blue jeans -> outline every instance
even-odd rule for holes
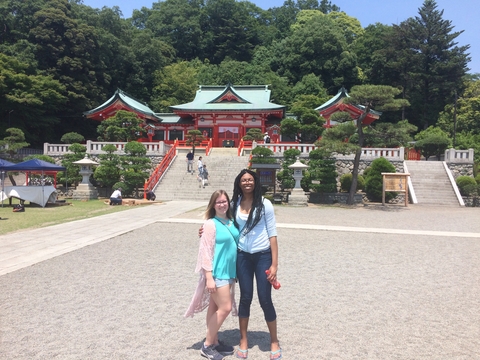
[[[252,254],[245,252],[239,250],[237,256],[237,274],[240,290],[240,295],[239,310],[238,314],[239,318],[250,318],[250,308],[253,297],[253,280],[255,276],[256,281],[257,293],[260,305],[264,313],[264,317],[267,322],[276,321],[276,312],[272,301],[271,294],[272,286],[268,280],[265,270],[269,269],[272,263],[272,258],[270,249],[268,250]]]
[[[122,205],[122,199],[120,198],[110,198],[110,205]]]

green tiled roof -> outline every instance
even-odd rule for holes
[[[316,111],[320,111],[325,109],[338,102],[343,98],[345,97],[349,97],[348,93],[347,93],[345,88],[342,85],[342,87],[335,96],[315,109]]]
[[[323,104],[316,108],[314,109],[317,111],[322,111],[339,102],[344,98],[346,97],[350,97],[347,92],[345,88],[342,86],[342,87],[335,96]],[[366,108],[362,105],[358,105],[350,104],[353,106],[363,111]],[[378,111],[372,110],[370,110],[370,113],[375,114],[379,116],[383,113]]]
[[[225,86],[200,86],[196,93],[195,99],[189,103],[169,107],[173,110],[188,111],[221,111],[262,110],[280,110],[285,109],[285,106],[275,104],[270,101],[271,90],[269,90],[267,85],[260,86],[256,85],[243,86],[236,86],[229,85]]]
[[[104,103],[92,110],[83,113],[87,115],[95,113],[107,108],[117,100],[119,99],[129,107],[137,111],[146,115],[151,116],[160,120],[150,108],[144,103],[142,103],[119,89],[117,89],[113,96]]]
[[[156,116],[162,119],[162,124],[192,124],[194,123],[190,120],[181,118],[181,117],[176,114],[172,113],[156,113]]]

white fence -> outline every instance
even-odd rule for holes
[[[263,147],[268,148],[277,154],[283,154],[284,151],[291,149],[295,149],[299,150],[302,154],[307,154],[311,151],[317,148],[314,144],[285,143],[275,144],[263,144],[265,143],[259,144],[253,141],[252,145],[252,149],[256,148],[257,147]]]
[[[444,158],[445,162],[450,163],[474,163],[474,151],[473,149],[463,150],[458,150],[451,148],[453,149],[447,149],[445,152],[445,156]]]
[[[361,159],[368,160],[383,157],[390,160],[394,160],[403,161],[405,157],[405,150],[402,146],[401,148],[363,148],[362,151]],[[317,148],[314,144],[303,144],[293,143],[291,144],[259,144],[253,145],[253,148],[258,147],[263,147],[268,148],[277,154],[281,154],[285,151],[291,149],[295,149],[299,150],[303,154],[307,154],[311,151]],[[343,160],[353,160],[355,155],[356,154],[341,155],[343,154],[336,154],[335,158]]]
[[[403,161],[405,158],[405,148],[401,147],[397,148],[362,148],[361,160],[372,160],[381,157],[394,161]],[[260,147],[268,148],[278,155],[282,155],[284,151],[291,149],[298,149],[305,156],[317,147],[313,144],[284,143],[278,144],[258,144],[254,142],[251,148]],[[450,163],[474,163],[474,149],[465,150],[447,149],[445,152],[445,162]],[[117,149],[116,154],[124,154],[124,149],[126,142],[101,142],[87,141],[86,145],[86,153],[94,155],[106,153],[102,149],[105,145],[110,144],[114,145]],[[166,144],[162,141],[157,142],[142,142],[147,151],[147,155],[165,155],[168,150],[171,146]],[[70,144],[54,144],[44,143],[44,155],[63,155],[69,152],[69,148]],[[354,154],[343,155],[341,154],[336,154],[335,158],[342,160],[354,160]]]
[[[124,148],[127,142],[95,142],[90,140],[83,146],[86,146],[86,153],[94,155],[101,154],[105,154],[106,152],[102,150],[105,145],[114,145],[118,149],[114,152],[117,154],[124,154]],[[144,142],[140,143],[145,146],[147,151],[146,155],[164,155],[169,147],[162,141],[157,142]],[[44,155],[63,155],[69,152],[70,144],[54,144],[44,143]]]

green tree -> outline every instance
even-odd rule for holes
[[[251,162],[253,163],[268,164],[276,164],[276,159],[272,157],[274,155],[273,151],[268,148],[261,146],[259,146],[252,150],[252,157]]]
[[[315,149],[309,153],[309,160],[308,164],[309,168],[305,172],[305,178],[309,180],[308,183],[302,185],[305,191],[310,191],[310,189],[319,193],[332,193],[337,191],[337,180],[336,182],[337,173],[335,163],[335,159],[332,158],[331,154],[321,149]]]
[[[430,125],[435,125],[440,112],[444,109],[446,104],[453,102],[455,89],[462,89],[464,76],[467,70],[467,64],[470,59],[467,53],[470,45],[458,46],[456,39],[464,31],[452,32],[454,27],[451,21],[443,19],[443,11],[438,11],[436,0],[425,0],[416,17],[410,18],[398,25],[394,25],[394,29],[392,45],[399,46],[391,49],[391,53],[397,55],[398,71],[401,75],[411,107],[407,112],[407,118],[414,124],[425,129]],[[407,66],[403,70],[401,66]]]
[[[280,183],[282,191],[286,189],[292,189],[295,185],[295,181],[293,177],[294,170],[293,170],[288,167],[296,162],[296,158],[301,154],[300,150],[296,149],[290,149],[283,152],[284,158],[282,164],[282,170],[277,173],[277,179]]]
[[[12,159],[19,150],[30,145],[25,140],[25,136],[22,130],[15,128],[9,128],[5,131],[10,135],[5,136],[0,142],[0,152],[7,153]]]
[[[9,128],[5,131],[11,135],[6,135],[3,140],[0,140],[0,153],[7,153],[10,159],[13,159],[16,153],[21,149],[29,145],[26,141],[25,143],[25,138],[24,134],[20,129],[14,128]],[[16,183],[13,174],[9,172],[8,175],[10,181],[15,187]]]
[[[259,128],[250,128],[242,139],[247,141],[251,141],[256,140],[254,141],[259,141],[263,140],[264,136]]]
[[[205,16],[202,7],[202,2],[197,0],[168,0],[153,3],[152,10],[146,11],[146,19],[142,24],[143,28],[151,30],[155,37],[171,45],[175,50],[179,59],[183,59],[188,61],[197,58],[203,59],[205,55],[202,45],[204,34],[202,27],[202,18]],[[144,14],[137,11],[133,14],[136,19],[144,15]]]
[[[66,185],[71,185],[78,186],[82,179],[82,175],[80,175],[80,165],[72,164],[75,162],[81,160],[85,157],[86,147],[78,143],[74,143],[69,146],[69,151],[64,156],[62,160],[62,166],[66,168],[66,171],[59,173],[59,182],[68,184]]]
[[[431,126],[428,128],[418,133],[415,137],[416,142],[414,145],[415,149],[420,150],[423,156],[428,160],[429,157],[435,156],[440,160],[440,155],[444,153],[447,148],[451,145],[451,141],[446,133],[438,127]]]
[[[0,131],[14,124],[16,128],[22,129],[27,135],[29,143],[40,146],[40,141],[46,141],[53,140],[54,126],[59,123],[59,118],[54,114],[60,110],[66,99],[62,94],[66,88],[50,76],[39,75],[40,71],[38,71],[29,64],[18,60],[14,57],[5,55],[0,53],[0,108],[3,109],[7,121],[0,125]]]
[[[201,25],[204,35],[203,39],[205,55],[208,54],[208,58],[211,63],[218,64],[227,58],[240,61],[250,61],[252,57],[255,46],[260,45],[260,40],[258,24],[254,18],[249,16],[248,9],[242,2],[237,2],[234,0],[211,0],[205,3],[204,12],[205,16],[202,18]]]
[[[356,191],[360,159],[365,139],[364,130],[364,120],[372,109],[387,111],[392,111],[408,105],[408,101],[394,98],[401,93],[401,90],[388,86],[363,85],[353,87],[349,94],[351,96],[344,99],[345,103],[348,103],[362,106],[364,110],[356,121],[356,130],[358,142],[356,144],[348,143],[340,143],[338,137],[327,136],[319,142],[320,146],[333,151],[345,153],[350,153],[355,149],[354,165],[352,175],[352,183],[347,202],[351,206],[354,202],[354,196]],[[341,126],[340,130],[345,130],[352,129],[351,125]],[[344,135],[344,133],[337,130],[331,131],[336,135]]]
[[[171,46],[157,38],[147,29],[137,34],[133,38],[130,46],[133,51],[134,59],[134,73],[127,73],[128,79],[126,89],[129,93],[134,94],[139,98],[151,98],[155,77],[151,75],[163,67],[171,64],[175,58],[175,51]]]
[[[28,34],[28,40],[37,45],[36,56],[38,63],[39,69],[52,76],[67,88],[63,95],[67,97],[69,102],[62,115],[70,115],[74,113],[82,113],[89,105],[88,97],[95,97],[103,93],[100,86],[104,80],[103,73],[105,69],[101,60],[95,56],[99,55],[96,33],[94,28],[74,18],[69,0],[51,0],[45,2],[41,9],[34,13]]]
[[[192,152],[194,156],[195,154],[195,147],[201,144],[201,143],[204,139],[204,138],[201,131],[197,130],[188,130],[186,137],[186,145],[191,145],[192,147]]]
[[[365,146],[391,148],[406,146],[413,140],[412,134],[417,131],[417,127],[411,124],[406,120],[395,123],[376,122],[372,125],[365,129]]]
[[[64,134],[61,139],[61,142],[68,144],[79,143],[83,142],[85,140],[84,136],[75,132],[71,132]]]
[[[295,136],[300,133],[300,128],[301,124],[300,123],[297,119],[289,117],[288,117],[281,121],[281,131],[282,135],[286,135],[292,138],[293,138],[297,137]]]
[[[99,182],[101,186],[107,187],[107,192],[111,192],[112,188],[114,184],[120,181],[121,177],[121,165],[120,156],[116,154],[117,148],[112,144],[107,144],[101,149],[106,152],[98,156],[100,165],[96,168],[93,175],[95,180]]]
[[[295,102],[306,102],[305,107],[314,108],[327,101],[329,97],[326,90],[323,85],[323,83],[319,77],[314,74],[308,74],[303,77],[301,81],[297,82],[294,86],[292,90],[292,94]]]
[[[272,69],[288,79],[293,84],[301,80],[304,76],[312,73],[320,77],[325,86],[329,90],[343,85],[349,87],[357,83],[359,79],[356,56],[350,49],[342,28],[332,19],[326,16],[316,16],[297,29],[289,36],[280,41],[274,42],[273,49]]]
[[[444,111],[440,113],[439,119],[436,125],[449,134],[453,139],[457,133],[465,133],[480,134],[480,80],[469,80],[465,82],[465,89],[463,93],[459,94],[456,99],[451,103],[446,105]]]
[[[121,157],[122,169],[121,175],[126,188],[124,190],[127,195],[135,191],[136,196],[139,197],[140,193],[139,188],[143,189],[144,183],[149,177],[149,171],[151,167],[151,162],[150,158],[146,157],[146,149],[144,145],[136,141],[131,141],[126,144],[124,150],[126,155]]]
[[[476,164],[480,163],[480,134],[464,133],[459,133],[461,134],[457,134],[457,139],[456,148],[465,150],[468,149],[473,149],[474,151],[474,156],[475,162]]]
[[[394,54],[390,54],[386,49],[392,48],[391,41],[395,38],[391,35],[393,31],[393,27],[379,23],[368,25],[364,30],[364,33],[357,39],[353,45],[354,51],[357,55],[358,65],[364,77],[364,81],[369,84],[388,85],[394,86],[393,80],[397,78],[393,77],[390,68],[395,65],[391,60]]]
[[[154,76],[154,86],[153,91],[152,106],[156,109],[163,112],[167,112],[169,106],[191,102],[194,98],[198,86],[196,78],[198,70],[190,63],[183,61],[163,67],[161,70],[155,71]]]
[[[296,116],[298,120],[292,119],[286,119],[281,121],[282,134],[298,137],[301,143],[313,143],[321,136],[324,130],[323,126],[324,122],[323,117],[322,119],[314,109],[303,107],[302,101],[294,103],[292,107],[292,111]],[[295,125],[294,120],[299,123]],[[296,133],[292,132],[296,130]]]
[[[144,122],[136,114],[124,110],[120,110],[113,116],[101,122],[101,124],[97,126],[97,131],[103,141],[130,141],[138,139],[145,130],[139,125]]]

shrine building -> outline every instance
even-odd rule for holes
[[[226,86],[200,86],[193,101],[185,104],[169,107],[179,117],[184,124],[190,124],[190,128],[200,130],[207,138],[213,138],[213,147],[220,147],[227,143],[238,146],[239,140],[252,128],[258,128],[263,133],[268,132],[273,141],[279,141],[279,124],[285,116],[285,106],[275,104],[270,101],[271,90],[266,86],[234,86],[230,84]]]
[[[346,104],[343,102],[344,98],[349,97],[348,93],[344,87],[342,87],[335,96],[326,102],[315,109],[325,120],[325,127],[329,128],[338,124],[337,122],[330,120],[331,115],[336,112],[342,111],[343,112],[348,112],[353,120],[357,120],[364,111],[364,106],[360,105]],[[369,125],[375,121],[378,120],[382,113],[371,109],[369,113],[366,117],[363,122],[364,125]]]
[[[205,138],[211,138],[213,147],[231,146],[236,147],[241,139],[249,129],[257,128],[263,133],[268,133],[272,143],[277,143],[291,140],[280,134],[280,121],[285,118],[286,106],[275,104],[270,101],[271,91],[267,85],[246,85],[234,86],[230,84],[224,86],[200,86],[193,101],[185,104],[170,106],[172,113],[155,113],[145,104],[133,98],[121,90],[117,90],[113,96],[103,104],[92,110],[85,112],[84,116],[93,120],[102,121],[114,115],[120,110],[126,110],[134,113],[143,120],[146,131],[146,137],[137,140],[142,142],[163,141],[170,144],[177,140],[184,140],[189,130],[200,130]],[[315,109],[326,121],[325,127],[330,127],[336,125],[335,121],[330,121],[330,117],[334,112],[343,111],[349,112],[355,121],[363,112],[363,106],[342,103],[343,99],[349,96],[343,86],[334,97]],[[378,119],[381,113],[371,110],[364,123],[369,124]]]
[[[247,132],[251,128],[259,128],[263,133],[268,132],[273,142],[280,142],[280,122],[285,116],[285,106],[275,104],[270,101],[271,90],[266,86],[229,86],[200,86],[193,101],[189,103],[169,107],[173,113],[154,113],[148,106],[133,98],[121,90],[117,90],[113,96],[103,104],[92,110],[85,112],[84,116],[93,120],[102,121],[114,115],[119,110],[131,111],[144,120],[147,131],[147,138],[139,139],[139,141],[164,141],[172,144],[176,139],[184,140],[188,131],[193,129],[201,131],[206,138],[212,138],[213,147],[220,147],[227,143],[231,146],[238,146],[239,141]]]

